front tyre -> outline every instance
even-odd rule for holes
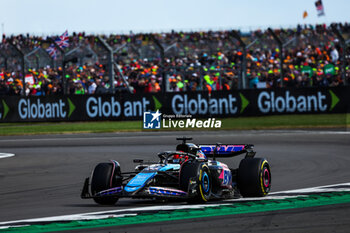
[[[240,192],[243,197],[261,197],[266,196],[269,192],[271,188],[271,172],[269,164],[266,159],[258,158],[244,158],[240,163],[237,176],[237,182]]]
[[[115,168],[116,164],[110,163],[99,163],[95,168],[92,174],[91,181],[91,191],[92,195],[96,195],[98,192],[112,188],[114,182],[113,181],[115,174],[115,173],[118,169]],[[116,197],[93,197],[94,201],[99,204],[104,205],[111,205],[115,204],[118,200],[118,198]],[[120,168],[119,167],[119,172],[120,172]]]
[[[188,201],[192,203],[195,202],[206,202],[210,199],[211,195],[212,185],[212,181],[210,172],[209,168],[205,163],[191,162],[185,162],[182,166],[180,170],[180,187],[183,191],[190,192],[189,187],[189,183],[195,180],[197,185],[196,191],[196,195],[189,199]]]
[[[210,198],[211,193],[212,185],[211,177],[209,168],[206,164],[202,163],[199,167],[199,172],[197,180],[199,197],[198,196],[199,201],[203,202],[207,202]]]

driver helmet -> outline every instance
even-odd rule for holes
[[[174,154],[173,157],[173,163],[177,163],[181,164],[186,161],[188,160],[188,156],[186,155],[178,154]]]

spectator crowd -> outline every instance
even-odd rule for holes
[[[73,33],[69,38],[69,47],[65,49],[66,53],[75,49],[78,51],[75,58],[66,60],[64,70],[59,52],[56,60],[51,59],[48,53],[40,64],[34,65],[26,60],[25,67],[25,74],[22,74],[20,59],[8,52],[14,49],[7,44],[11,43],[26,55],[36,49],[45,47],[46,38],[28,35],[4,36],[0,48],[0,80],[0,95],[20,95],[24,87],[25,96],[33,95],[37,96],[63,94],[65,80],[67,94],[96,94],[111,93],[113,85],[115,90],[125,90],[129,88],[132,93],[160,92],[165,81],[166,91],[238,90],[242,68],[245,64],[247,88],[277,88],[282,86],[289,87],[323,87],[344,85],[341,70],[343,65],[345,69],[345,78],[349,84],[350,78],[350,64],[349,51],[343,51],[339,39],[334,34],[330,26],[322,25],[299,25],[293,29],[275,29],[274,33],[284,42],[283,54],[271,34],[267,31],[258,30],[247,33],[241,33],[242,40],[246,45],[246,63],[243,63],[244,52],[240,43],[232,35],[231,31],[181,32],[175,32],[151,34],[105,35],[101,36],[114,51],[115,71],[115,78],[113,84],[109,77],[109,70],[105,52],[101,52],[96,36],[83,33]],[[334,24],[345,38],[350,32],[350,24]],[[164,47],[164,58],[162,61],[155,39]],[[284,60],[281,68],[281,59]],[[26,80],[23,84],[23,75]]]

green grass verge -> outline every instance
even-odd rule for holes
[[[350,114],[316,114],[314,115],[288,115],[272,116],[250,117],[227,118],[223,118],[221,130],[237,130],[260,129],[281,129],[304,128],[345,128],[350,126]],[[142,121],[104,121],[102,122],[73,122],[51,123],[4,123],[0,124],[0,135],[6,136],[9,135],[23,135],[46,134],[82,133],[122,132],[142,131]],[[171,128],[166,130],[197,130],[192,128],[187,129],[173,128]],[[209,130],[204,128],[201,130]],[[218,130],[216,129],[208,129],[211,130]]]

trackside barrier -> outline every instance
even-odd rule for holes
[[[162,94],[143,94],[143,95],[123,93],[117,93],[113,95],[78,95],[35,97],[7,96],[0,96],[0,122],[33,122],[56,121],[88,121],[111,120],[141,120],[145,111],[155,111],[159,109],[161,113],[169,115],[190,115],[201,118],[218,117],[257,116],[284,114],[302,114],[343,113],[350,112],[349,104],[350,100],[350,87],[334,87],[334,88],[262,89],[256,89],[237,91],[220,91],[212,92],[210,96],[208,92],[182,92]]]

